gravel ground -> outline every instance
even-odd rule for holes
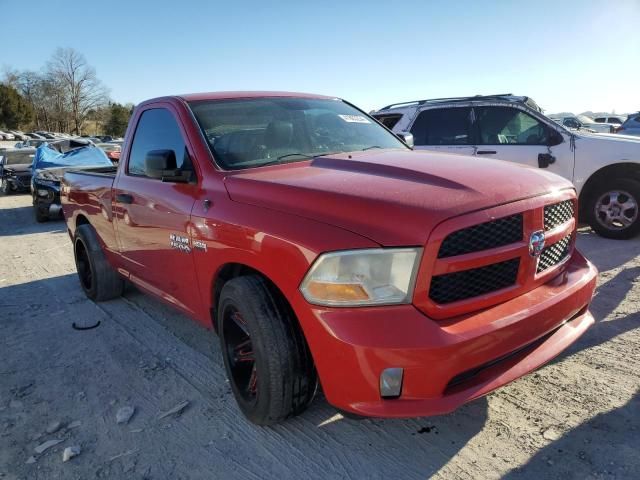
[[[209,331],[131,288],[122,299],[96,305],[83,296],[75,272],[70,243],[63,222],[35,223],[28,195],[0,197],[0,479],[150,478],[157,479],[241,478],[246,479],[329,478],[551,479],[640,478],[640,347],[640,281],[640,239],[615,243],[581,230],[578,245],[602,272],[592,309],[598,323],[555,362],[450,415],[409,420],[349,420],[343,418],[320,397],[305,414],[274,428],[259,428],[247,423],[239,413],[224,374],[217,340]],[[86,324],[98,320],[102,323],[97,329],[78,332],[70,327],[74,321]],[[181,412],[165,415],[176,406]]]

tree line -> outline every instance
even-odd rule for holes
[[[94,69],[81,53],[71,48],[58,48],[43,68],[39,71],[6,69],[0,85],[0,127],[12,129],[42,130],[80,135],[84,133],[88,124],[99,125],[101,132],[93,131],[92,134],[101,133],[116,136],[123,136],[126,129],[133,105],[121,105],[110,100],[108,88],[99,80]]]

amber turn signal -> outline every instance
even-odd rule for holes
[[[369,300],[369,296],[362,286],[359,284],[332,283],[319,281],[311,281],[306,286],[308,293],[317,299],[323,301],[323,300],[343,302],[352,301],[364,301]]]

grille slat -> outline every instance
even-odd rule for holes
[[[544,248],[539,259],[537,269],[537,273],[540,273],[560,263],[569,255],[571,243],[572,235],[568,235],[561,240],[551,245]]]
[[[511,216],[502,218],[463,229],[452,233],[445,238],[440,247],[438,254],[438,258],[443,258],[490,249],[514,243],[522,240],[523,236],[523,218],[522,214],[516,214]]]
[[[514,285],[516,283],[520,262],[519,258],[509,260],[483,267],[432,277],[429,295],[432,300],[439,304],[446,304],[474,297]]]
[[[544,228],[546,232],[566,222],[574,216],[574,206],[572,200],[567,200],[551,205],[544,206]]]

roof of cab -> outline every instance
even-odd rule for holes
[[[185,94],[154,98],[141,103],[147,103],[170,99],[178,98],[188,102],[197,101],[234,99],[249,98],[282,97],[312,98],[319,99],[334,99],[338,97],[333,97],[306,93],[271,91],[225,91],[221,92],[209,92]]]

